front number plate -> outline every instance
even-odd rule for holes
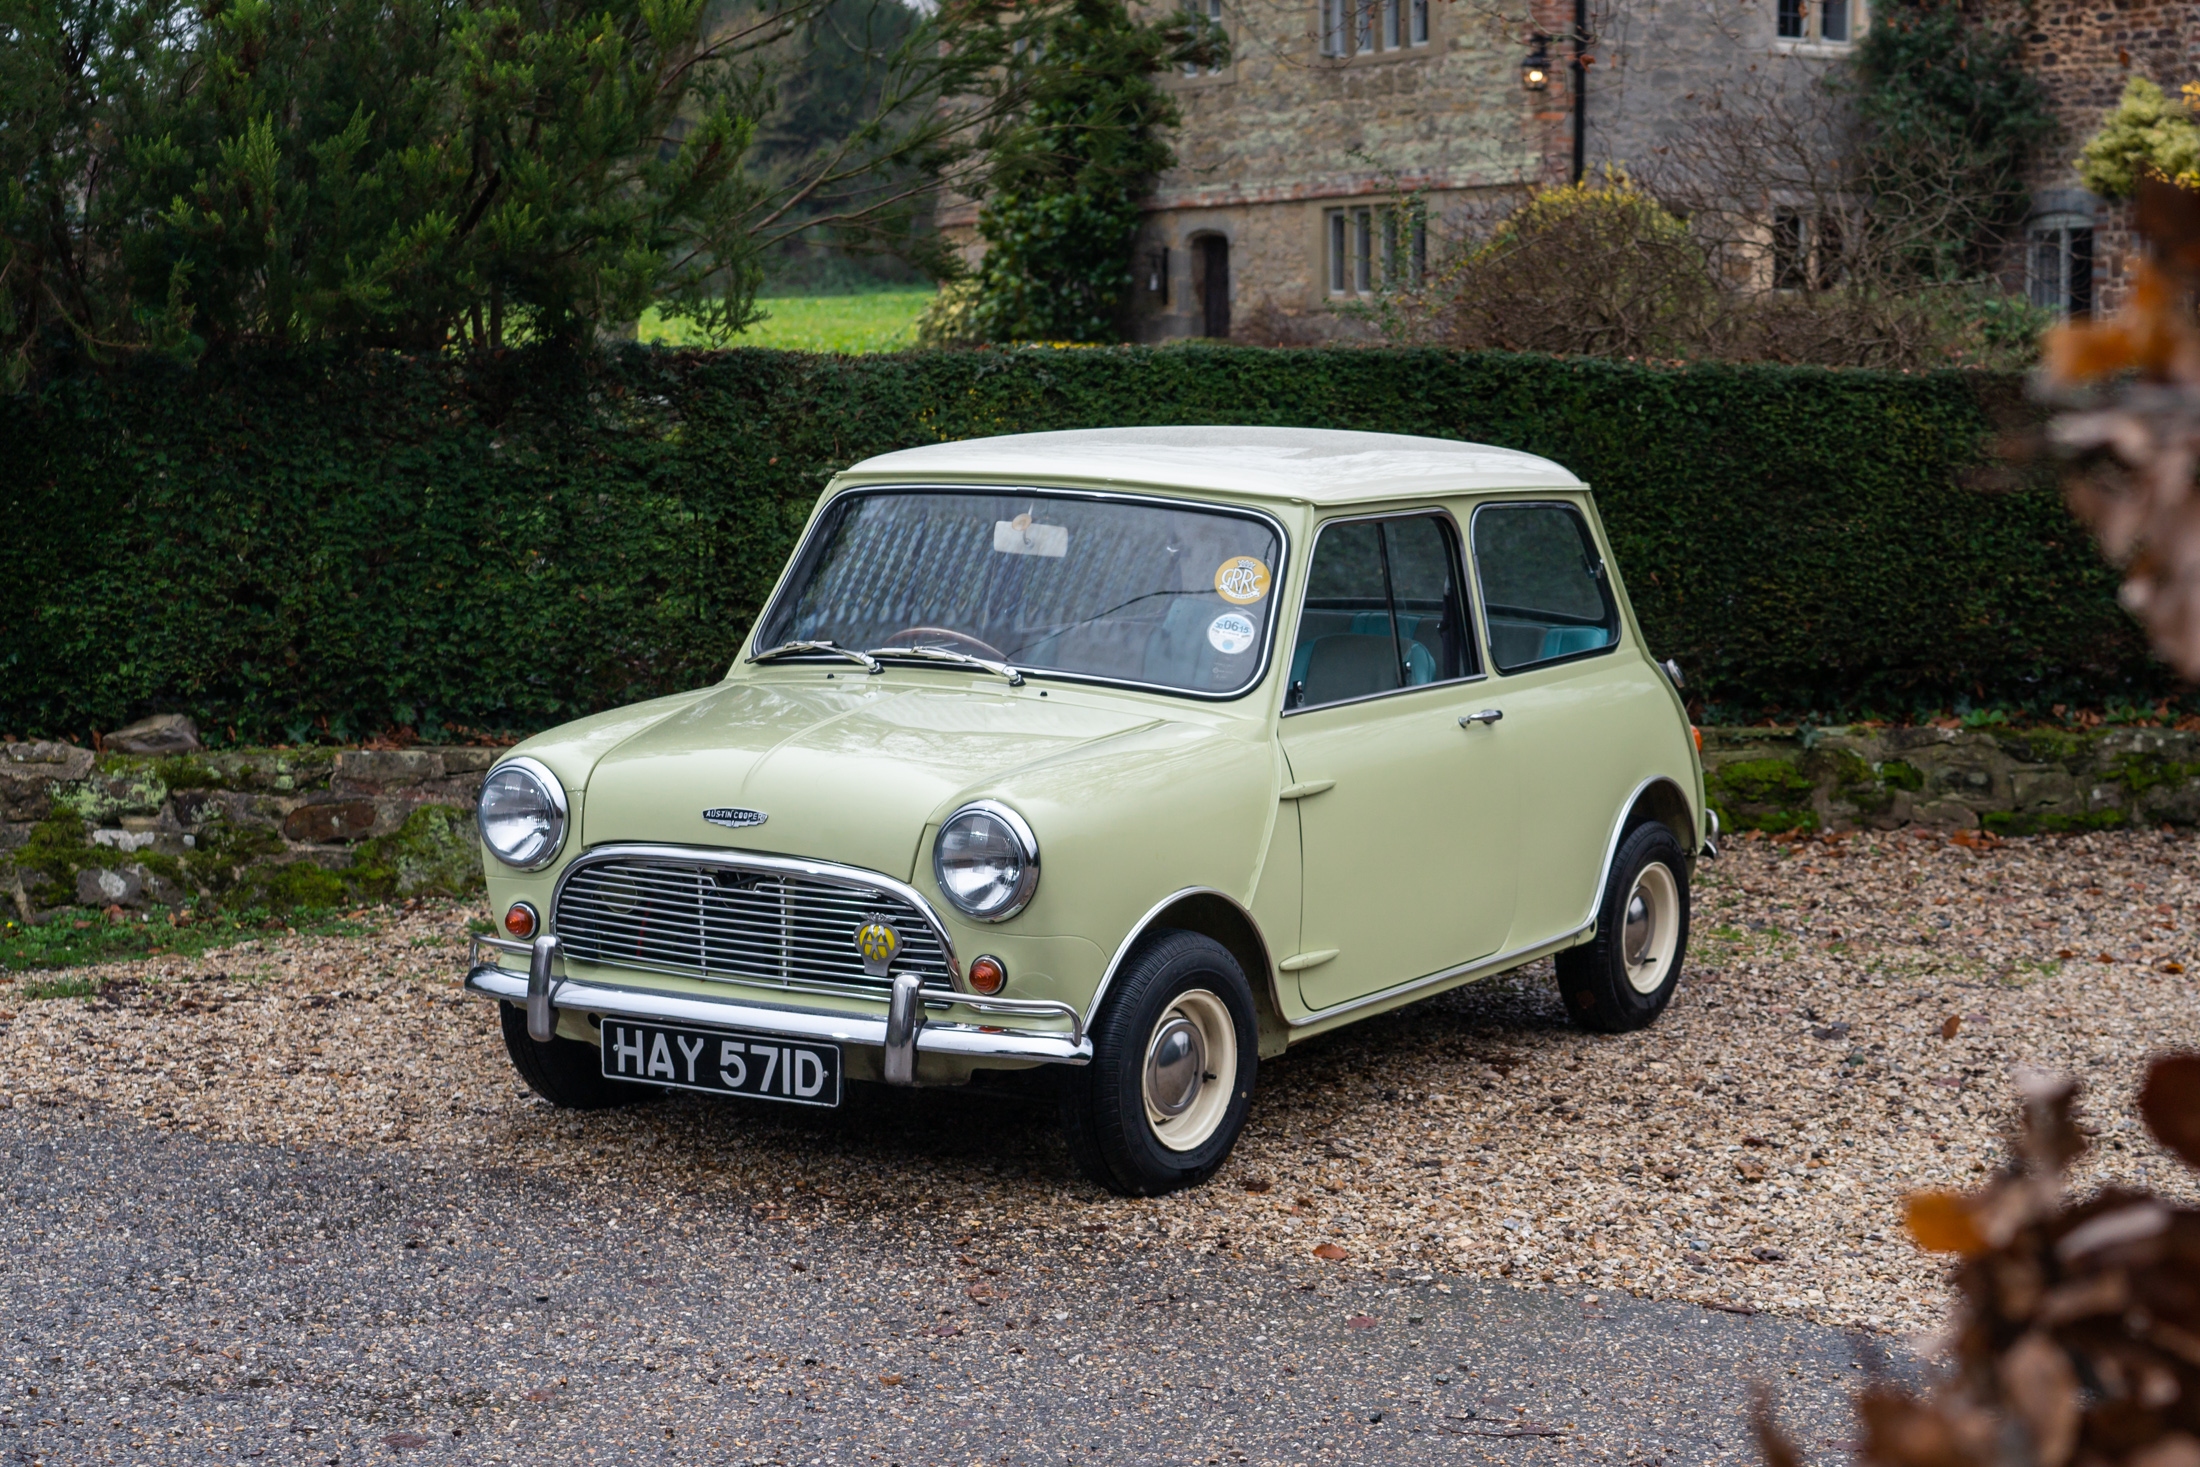
[[[602,1073],[609,1078],[639,1083],[741,1095],[806,1105],[836,1107],[841,1103],[841,1052],[837,1045],[800,1042],[762,1035],[690,1029],[608,1018],[602,1021]]]

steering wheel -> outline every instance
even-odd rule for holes
[[[931,626],[919,626],[899,630],[888,637],[882,647],[913,646],[944,641],[951,644],[958,644],[961,649],[994,661],[1005,663],[1008,659],[1004,653],[981,639],[953,629]]]

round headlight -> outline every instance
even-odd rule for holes
[[[477,808],[477,828],[486,847],[502,862],[523,870],[538,869],[554,858],[561,847],[567,824],[567,802],[558,780],[544,765],[525,757],[509,760],[495,768],[483,783]]]
[[[1037,843],[1028,825],[1013,811],[995,802],[983,800],[960,808],[943,823],[934,847],[934,874],[941,893],[963,914],[982,921],[995,922],[1013,917],[1027,905],[1037,885],[1039,870]]]

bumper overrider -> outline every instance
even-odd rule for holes
[[[465,987],[471,993],[526,1007],[530,1037],[546,1043],[556,1032],[559,1009],[597,1016],[717,1028],[879,1050],[881,1075],[889,1084],[915,1084],[918,1052],[966,1060],[1087,1064],[1093,1048],[1077,1008],[1060,1001],[998,998],[926,987],[915,974],[894,974],[882,1014],[874,1016],[834,1009],[804,1007],[793,999],[801,987],[772,985],[770,995],[674,993],[599,977],[569,977],[557,935],[546,934],[528,942],[485,936],[472,938]],[[1052,1020],[1068,1029],[1016,1028],[989,1020]]]

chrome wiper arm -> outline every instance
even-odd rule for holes
[[[872,648],[865,655],[877,658],[908,657],[977,668],[1005,678],[1011,686],[1022,686],[1025,680],[1021,672],[1009,664],[934,645],[922,645]]]
[[[769,661],[780,657],[804,654],[820,654],[833,656],[862,665],[867,672],[875,674],[883,671],[883,665],[874,657],[850,648],[841,647],[831,640],[799,640],[784,643],[752,654],[745,660],[752,664]]]

